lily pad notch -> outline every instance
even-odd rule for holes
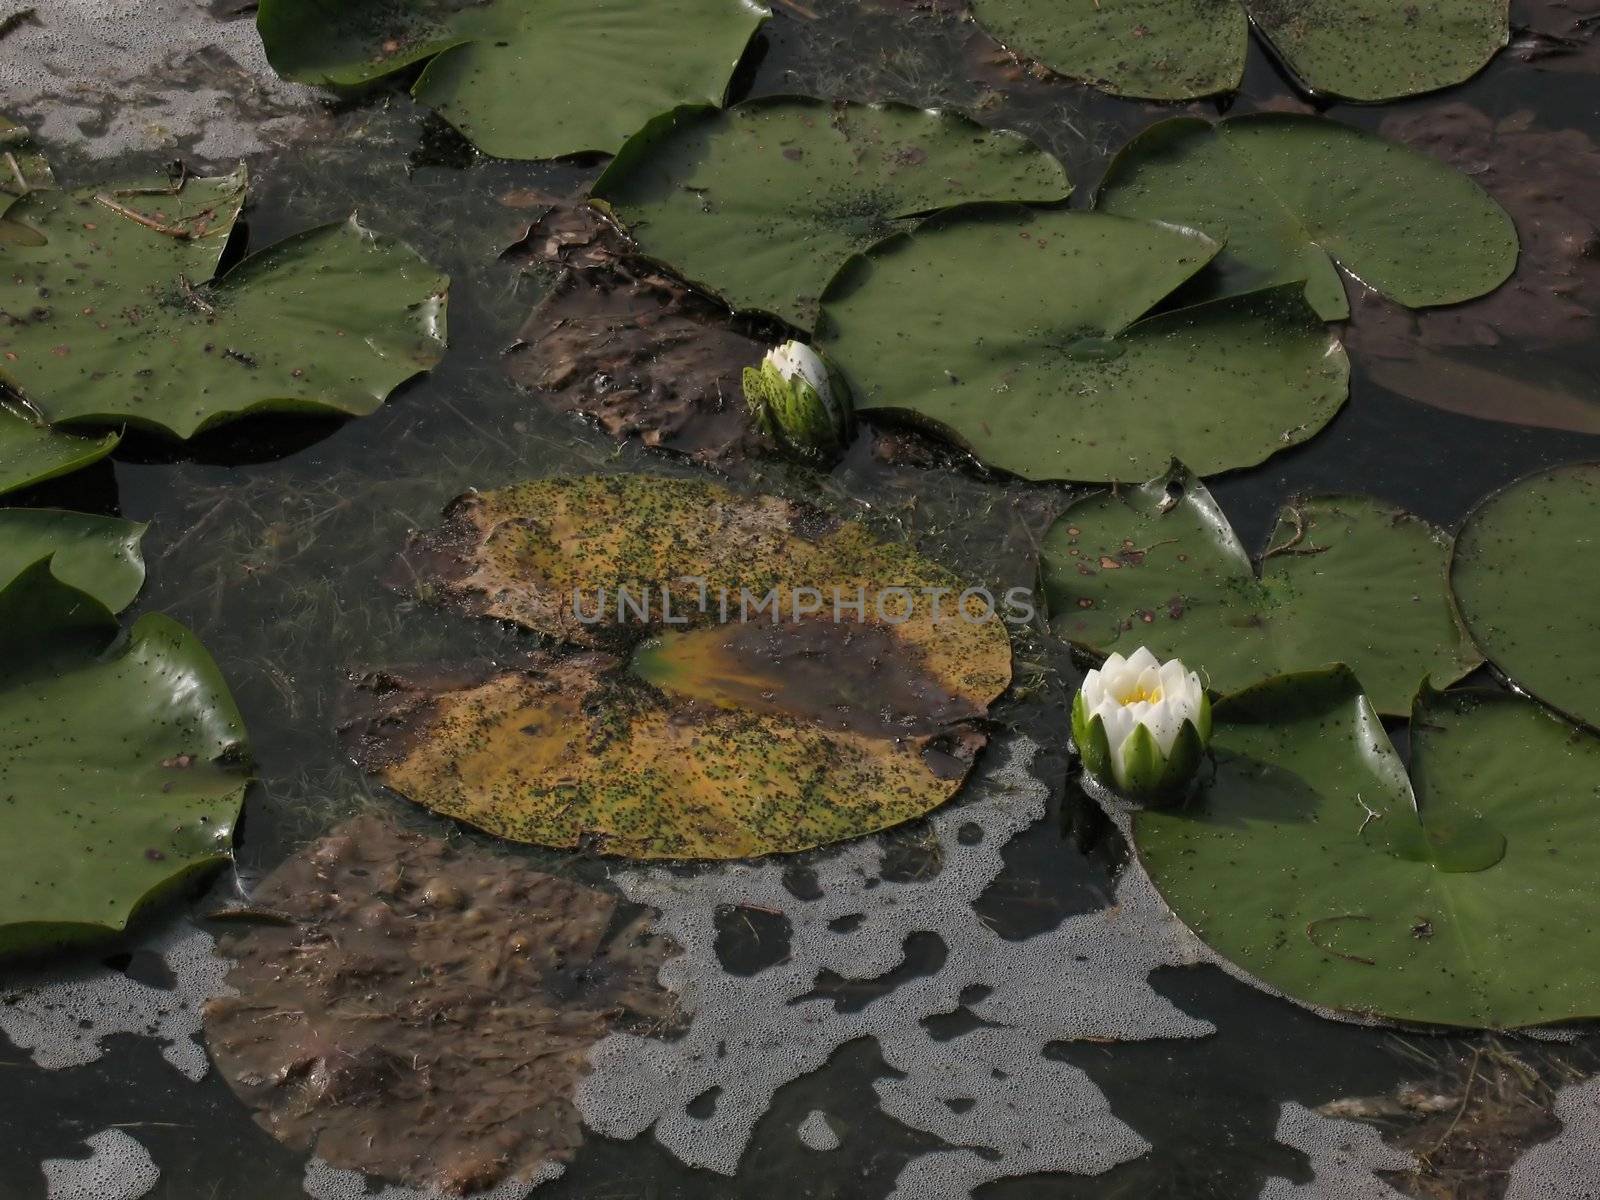
[[[1047,0],[973,0],[973,13],[980,24],[1007,45],[1064,74],[1118,95],[1157,100],[1192,100],[1240,88],[1250,33],[1258,35],[1299,87],[1313,94],[1359,101],[1384,101],[1450,87],[1475,75],[1509,40],[1508,0],[1254,0],[1097,0],[1080,4]]]
[[[126,571],[62,551],[18,570],[0,591],[0,794],[7,798],[0,815],[0,953],[34,952],[123,930],[137,910],[230,856],[233,826],[251,775],[244,725],[217,667],[193,635],[163,614],[145,614],[124,634],[101,595],[116,600],[127,596]],[[61,578],[76,576],[94,588],[92,595]]]
[[[585,153],[612,153],[653,116],[683,104],[724,104],[731,77],[770,12],[747,0],[489,0],[478,3],[395,4],[373,0],[330,5],[322,0],[261,0],[255,20],[270,64],[283,78],[342,89],[364,86],[426,63],[410,90],[417,101],[434,109],[485,154],[512,159],[546,159]]]
[[[625,226],[642,253],[736,310],[768,314],[808,332],[816,322],[818,304],[831,279],[851,256],[939,211],[984,202],[1060,203],[1073,188],[1059,161],[1016,132],[986,129],[958,113],[892,104],[871,105],[779,96],[746,101],[728,109],[684,108],[658,116],[625,144],[592,189],[591,199]]]
[[[1452,542],[1443,531],[1388,503],[1366,496],[1324,495],[1292,499],[1281,512],[1259,558],[1251,560],[1208,488],[1179,463],[1139,487],[1094,492],[1076,501],[1046,533],[1041,549],[1041,575],[1054,633],[1099,655],[1147,645],[1159,658],[1179,657],[1217,692],[1230,693],[1274,676],[1344,663],[1354,670],[1378,711],[1394,717],[1408,714],[1419,678],[1443,689],[1482,663],[1453,611],[1444,576]]]
[[[1424,686],[1414,702],[1410,777],[1354,675],[1343,667],[1276,677],[1226,697],[1214,707],[1215,778],[1184,808],[1136,813],[1132,831],[1140,861],[1173,911],[1205,941],[1254,980],[1298,1002],[1322,1009],[1421,1024],[1508,1029],[1600,1016],[1600,896],[1592,886],[1592,859],[1600,849],[1600,807],[1593,788],[1600,773],[1600,737],[1568,724],[1533,702],[1505,692],[1470,689],[1442,694]]]
[[[1147,127],[1116,154],[1096,193],[1098,211],[1197,228],[1225,245],[1202,283],[1205,295],[1225,295],[1301,280],[1311,305],[1326,320],[1346,319],[1351,312],[1338,265],[1366,287],[1411,308],[1451,305],[1483,295],[1503,284],[1517,266],[1518,235],[1510,215],[1469,176],[1430,156],[1335,120],[1298,114],[1256,113],[1211,122],[1191,117],[1172,118]]]
[[[32,192],[13,201],[6,216],[43,235],[39,245],[0,245],[0,308],[30,315],[11,330],[0,376],[46,423],[59,424],[130,424],[183,439],[246,414],[260,412],[370,414],[399,384],[436,364],[444,352],[447,281],[405,245],[366,229],[355,218],[299,233],[249,256],[219,277],[215,273],[244,201],[247,178],[242,167],[228,176],[151,181],[133,186]]]
[[[888,410],[934,426],[986,464],[1029,479],[1140,483],[1181,454],[1202,475],[1246,467],[1311,437],[1332,418],[1348,396],[1348,361],[1338,340],[1306,301],[1302,283],[1285,284],[1185,307],[1151,311],[1207,266],[1222,250],[1218,241],[1191,229],[1084,211],[968,210],[936,217],[852,260],[825,295],[821,345],[852,381],[859,410]]]

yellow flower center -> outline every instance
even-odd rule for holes
[[[1119,703],[1125,706],[1131,705],[1142,701],[1154,704],[1161,702],[1163,695],[1161,687],[1158,685],[1148,690],[1142,687],[1135,687],[1132,691],[1122,694],[1117,697]]]

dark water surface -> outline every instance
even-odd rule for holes
[[[238,875],[217,882],[211,898],[231,896],[344,816],[373,805],[443,834],[450,826],[368,785],[343,755],[333,730],[347,671],[370,664],[512,654],[524,641],[509,631],[426,607],[384,585],[386,571],[409,530],[433,524],[445,502],[464,491],[547,474],[603,470],[695,474],[699,469],[609,438],[512,387],[497,361],[548,281],[495,261],[530,217],[500,201],[519,188],[566,194],[593,176],[597,165],[484,162],[402,94],[382,90],[327,115],[325,133],[286,152],[256,157],[248,221],[252,248],[356,209],[367,224],[403,237],[452,276],[449,353],[437,371],[403,388],[377,415],[346,423],[274,419],[243,422],[182,449],[130,437],[112,461],[26,496],[23,502],[97,509],[153,523],[144,547],[151,573],[138,610],[167,612],[192,627],[220,662],[247,720],[260,770],[239,834]],[[1156,989],[1219,1031],[1198,1041],[1063,1045],[1047,1051],[1083,1069],[1154,1151],[1099,1177],[1031,1176],[989,1185],[984,1197],[1115,1197],[1246,1200],[1269,1174],[1309,1179],[1306,1158],[1273,1139],[1280,1106],[1382,1092],[1419,1075],[1416,1044],[1448,1063],[1469,1057],[1481,1038],[1398,1034],[1331,1023],[1201,967],[1158,973]],[[955,17],[889,0],[873,5],[807,0],[815,21],[780,4],[744,94],[795,92],[968,108],[983,122],[1020,129],[1066,161],[1086,205],[1109,151],[1166,110],[1019,73]],[[258,1199],[300,1196],[303,1161],[257,1128],[214,1070],[197,1086],[172,1071],[150,1040],[117,1038],[98,1064],[45,1072],[0,1038],[0,1198],[44,1196],[39,1160],[82,1155],[81,1138],[113,1124],[129,1129],[162,1167],[154,1197]],[[1356,356],[1350,403],[1320,436],[1258,468],[1210,482],[1246,545],[1258,545],[1281,502],[1298,492],[1372,492],[1452,529],[1481,495],[1544,464],[1600,455],[1600,438],[1477,420],[1420,404],[1377,386]],[[943,1144],[884,1115],[870,1083],[886,1071],[876,1044],[865,1039],[842,1047],[825,1069],[783,1088],[732,1179],[687,1168],[647,1135],[626,1143],[593,1136],[545,1198],[884,1196],[906,1160]],[[1120,849],[1067,776],[1065,702],[1078,676],[1066,654],[1035,637],[1019,644],[1021,691],[997,715],[1043,744],[1039,767],[1054,786],[1049,815],[1006,847],[1006,869],[977,907],[1003,937],[1024,939],[1107,902]],[[1006,586],[1030,576],[1026,542],[1010,514],[1037,490],[952,472],[889,471],[856,449],[823,485],[830,503],[867,502],[871,519],[957,569]],[[1331,115],[1373,128],[1390,113],[1463,100],[1498,115],[1533,106],[1545,126],[1600,133],[1600,104],[1590,76],[1535,73],[1504,55],[1483,77],[1449,94],[1371,110],[1339,105]],[[846,1131],[841,1148],[826,1155],[803,1149],[793,1132],[806,1113],[823,1107]],[[1237,112],[1293,95],[1257,48]],[[610,863],[506,846],[545,869],[604,881]],[[1540,361],[1593,380],[1600,341],[1540,352]],[[792,467],[761,464],[752,482],[794,496],[814,494],[817,483]],[[69,187],[110,172],[64,154],[61,175]],[[916,858],[915,826],[887,835],[891,860]],[[760,935],[730,942],[730,968],[763,955]],[[917,944],[904,970],[914,974],[937,949]],[[116,171],[159,164],[152,154],[111,164]],[[1587,1040],[1559,1052],[1587,1065]]]

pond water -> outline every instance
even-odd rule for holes
[[[540,213],[537,197],[573,195],[597,175],[599,161],[544,164],[489,161],[395,88],[326,107],[201,48],[221,44],[243,60],[247,5],[171,5],[168,46],[135,50],[109,19],[128,5],[40,3],[44,23],[93,10],[71,33],[95,49],[28,72],[14,96],[7,59],[40,52],[30,25],[0,39],[0,109],[37,121],[65,186],[157,167],[176,156],[213,167],[243,153],[252,172],[248,238],[254,248],[357,209],[366,224],[402,237],[451,276],[449,351],[441,365],[360,421],[256,418],[180,446],[131,435],[111,459],[18,499],[148,520],[149,579],[135,611],[167,612],[193,629],[218,660],[246,717],[259,769],[238,835],[237,867],[188,905],[196,915],[243,894],[291,853],[355,813],[380,810],[406,825],[504,853],[659,907],[704,978],[700,1020],[685,1039],[731,1048],[721,1069],[686,1054],[631,1096],[627,1046],[601,1065],[585,1104],[596,1128],[541,1197],[874,1196],[908,1196],[1249,1198],[1278,1178],[1330,1197],[1380,1195],[1365,1169],[1341,1176],[1313,1146],[1279,1140],[1285,1108],[1390,1094],[1407,1082],[1456,1098],[1469,1072],[1532,1101],[1506,1100],[1500,1119],[1470,1109],[1471,1146],[1434,1121],[1436,1176],[1388,1176],[1416,1196],[1500,1196],[1509,1161],[1559,1128],[1547,1114],[1550,1089],[1591,1073],[1598,1043],[1399,1031],[1331,1021],[1238,982],[1182,944],[1152,946],[1095,925],[1116,897],[1124,844],[1070,774],[1065,710],[1081,673],[1062,647],[1034,633],[1018,640],[1018,680],[974,786],[942,813],[862,843],[741,870],[638,872],[606,859],[509,846],[432,816],[368,782],[347,757],[336,730],[350,672],[377,665],[514,656],[527,636],[425,604],[391,586],[394,554],[462,491],[573,471],[701,475],[688,461],[612,438],[512,384],[500,359],[555,274],[497,258]],[[1066,162],[1084,205],[1112,149],[1166,110],[1029,73],[939,2],[810,0],[779,5],[739,95],[796,93],[953,106],[1025,134]],[[111,1033],[99,1060],[52,1071],[0,1037],[0,1198],[46,1196],[42,1160],[84,1158],[84,1139],[112,1127],[132,1135],[161,1169],[152,1197],[284,1198],[302,1194],[307,1163],[260,1129],[214,1069],[195,1083],[163,1057],[161,1039]],[[1246,545],[1260,545],[1287,497],[1317,491],[1368,492],[1453,529],[1482,495],[1540,466],[1600,455],[1600,436],[1491,421],[1419,403],[1383,385],[1356,354],[1350,403],[1310,442],[1209,484]],[[862,439],[825,480],[774,460],[740,467],[741,483],[850,510],[961,572],[1002,588],[1033,581],[1032,546],[1051,508],[1050,489],[878,461]],[[1600,139],[1600,97],[1591,74],[1539,72],[1506,53],[1477,79],[1446,94],[1378,107],[1335,105],[1330,114],[1366,128],[1454,103]],[[1600,344],[1592,334],[1557,346],[1508,344],[1524,379],[1556,386],[1597,377]],[[1256,45],[1234,113],[1299,103]],[[1051,967],[1029,938],[1125,947],[1125,961]],[[151,953],[107,952],[109,967],[163,988],[171,974]],[[154,917],[129,940],[129,952],[184,924],[169,913]],[[1398,1141],[1422,1120],[1374,1107],[1368,1114]],[[1600,178],[1551,181],[1597,211]],[[980,1030],[989,1040],[940,1064],[955,1038]]]

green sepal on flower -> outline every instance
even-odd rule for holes
[[[790,341],[769,352],[759,367],[745,367],[742,379],[745,398],[759,428],[784,446],[808,458],[830,458],[838,453],[854,433],[854,415],[848,386],[836,370],[812,349],[797,341]]]

